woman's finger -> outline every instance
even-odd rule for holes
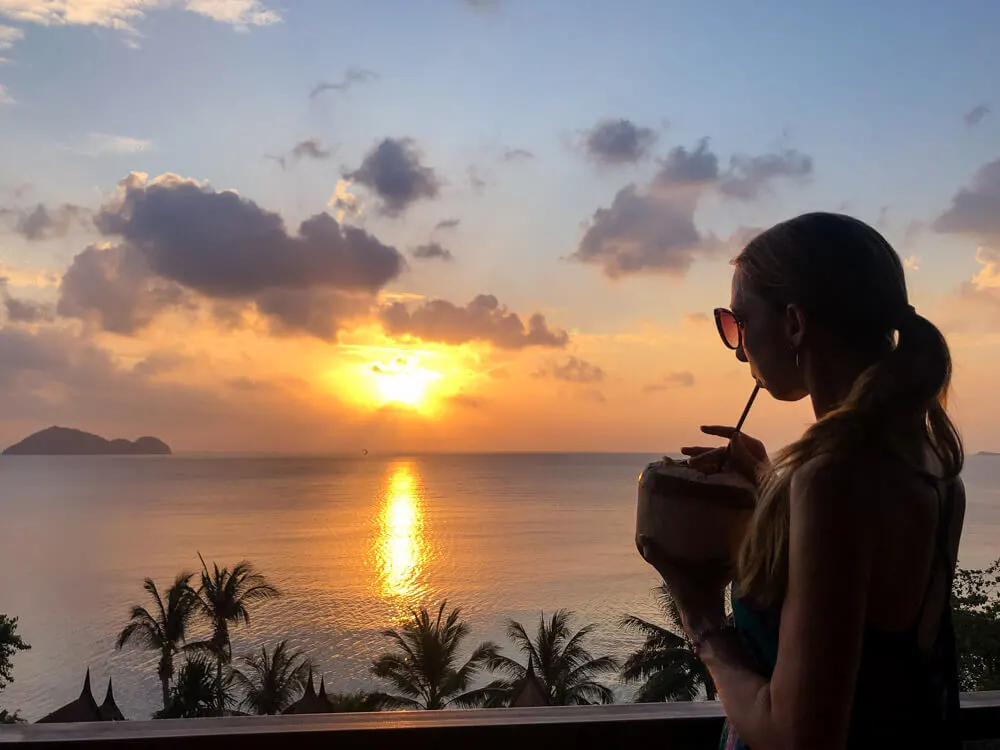
[[[734,433],[736,432],[735,427],[719,425],[704,425],[700,428],[703,433],[725,438],[731,438]]]
[[[697,456],[691,457],[688,463],[690,467],[699,471],[707,472],[719,470],[726,457],[726,448],[717,448],[708,451]]]
[[[682,455],[696,457],[708,452],[719,449],[716,447],[691,446],[689,447],[682,447],[681,450]]]

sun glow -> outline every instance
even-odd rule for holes
[[[438,373],[421,367],[417,361],[412,361],[402,357],[396,357],[391,364],[376,363],[371,368],[376,380],[377,392],[383,403],[396,403],[417,408],[425,405],[428,387],[433,382],[442,376]]]
[[[376,554],[380,571],[381,587],[383,595],[391,598],[416,596],[422,589],[422,574],[427,552],[424,530],[422,499],[413,470],[408,464],[398,464],[392,468],[378,521],[377,548]]]

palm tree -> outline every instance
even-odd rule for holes
[[[663,627],[630,615],[623,617],[620,622],[621,627],[644,636],[646,641],[625,662],[621,671],[621,679],[627,683],[643,682],[634,697],[634,702],[691,701],[704,689],[707,700],[714,700],[716,696],[715,685],[705,665],[695,656],[686,639],[677,634],[682,631],[679,612],[667,589],[662,586],[657,589],[657,603],[670,627]]]
[[[116,643],[116,650],[120,650],[130,643],[144,649],[159,652],[160,656],[157,673],[161,683],[163,706],[168,707],[170,681],[174,673],[173,657],[180,650],[197,598],[189,583],[194,574],[183,572],[176,576],[174,583],[166,593],[166,603],[161,597],[153,580],[149,578],[144,579],[144,588],[153,600],[152,614],[146,607],[136,605],[131,608],[129,623],[119,633]]]
[[[265,579],[249,561],[241,561],[231,571],[225,567],[220,569],[217,563],[213,563],[213,571],[210,570],[199,552],[202,564],[201,583],[198,593],[198,603],[202,612],[212,625],[212,636],[208,642],[197,644],[198,647],[209,651],[216,660],[217,676],[216,682],[220,689],[223,683],[223,667],[232,660],[232,646],[229,631],[229,624],[250,624],[249,605],[279,596],[280,592]]]
[[[310,670],[310,665],[302,650],[290,651],[287,640],[282,640],[269,652],[266,646],[261,647],[259,654],[248,654],[239,659],[243,663],[232,671],[235,685],[242,689],[244,695],[239,705],[259,715],[277,715],[294,702],[304,689],[305,681]]]
[[[549,705],[576,705],[609,704],[614,702],[614,695],[610,688],[596,680],[602,675],[618,670],[617,661],[611,656],[594,657],[583,643],[595,628],[593,624],[582,627],[572,634],[568,625],[573,613],[561,608],[546,622],[544,613],[540,616],[535,637],[531,639],[522,624],[513,620],[507,621],[507,635],[517,649],[524,655],[547,694]],[[526,676],[528,667],[504,655],[496,654],[490,658],[487,666],[491,671],[503,673],[507,677],[493,682],[483,689],[488,695],[486,705],[509,705],[518,686]]]
[[[226,713],[226,709],[234,703],[232,692],[232,681],[228,674],[220,679],[216,669],[217,663],[202,655],[195,654],[188,657],[179,672],[176,680],[170,691],[169,700],[164,709],[153,714],[155,719],[195,718],[221,716]]]
[[[377,692],[358,691],[349,693],[329,694],[327,698],[334,713],[347,713],[380,711],[395,704],[383,693]]]
[[[456,608],[444,619],[444,612],[447,602],[442,602],[435,617],[424,608],[412,613],[412,619],[398,629],[383,630],[383,635],[392,641],[398,650],[383,655],[375,661],[371,669],[372,674],[391,683],[398,692],[385,697],[385,707],[437,710],[450,706],[469,707],[481,705],[487,696],[480,690],[469,691],[469,685],[490,658],[496,654],[497,645],[487,642],[481,643],[463,665],[459,666],[457,653],[462,642],[469,634],[469,625],[460,620],[460,609]]]

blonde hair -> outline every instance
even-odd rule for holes
[[[734,261],[740,285],[774,305],[799,304],[808,319],[822,324],[871,363],[855,381],[845,401],[813,424],[800,439],[777,454],[762,481],[758,502],[738,557],[737,584],[742,593],[749,593],[766,605],[783,599],[788,579],[789,489],[795,471],[814,456],[861,457],[876,454],[891,455],[913,464],[919,462],[919,447],[929,445],[940,460],[946,478],[959,475],[965,457],[960,437],[945,408],[952,370],[949,348],[941,332],[909,305],[903,268],[895,249],[876,230],[859,220],[839,214],[810,213],[779,224],[755,238]]]

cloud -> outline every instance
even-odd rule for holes
[[[665,185],[701,184],[717,181],[719,175],[719,167],[718,156],[710,150],[707,138],[702,138],[694,150],[690,152],[686,147],[678,146],[671,149],[666,158],[662,163],[660,171],[656,178],[657,183]]]
[[[90,210],[73,204],[63,204],[54,209],[49,209],[43,204],[38,204],[32,209],[0,209],[0,216],[13,220],[12,230],[30,241],[39,241],[67,235],[74,226],[83,226],[90,217]]]
[[[753,198],[774,179],[784,176],[804,174],[812,170],[812,160],[794,151],[758,157],[734,157],[727,173],[720,173],[718,156],[709,148],[708,139],[703,137],[692,150],[679,146],[670,150],[651,182],[641,187],[633,183],[619,190],[608,208],[599,208],[591,218],[576,252],[570,256],[573,260],[600,266],[605,276],[615,278],[643,273],[659,273],[682,276],[696,260],[714,257],[731,248],[745,244],[759,229],[741,226],[730,238],[723,239],[701,232],[695,224],[695,213],[702,198],[714,190],[745,199]]]
[[[981,247],[977,249],[976,260],[982,267],[972,280],[972,284],[977,290],[988,289],[1000,289],[1000,249]]]
[[[715,254],[720,246],[713,238],[703,235],[694,224],[694,214],[700,194],[699,190],[667,189],[654,184],[644,191],[631,184],[619,191],[608,208],[600,208],[594,214],[576,252],[570,258],[581,262],[599,265],[606,276],[614,278],[647,272],[683,275],[697,258]]]
[[[55,317],[55,311],[53,305],[33,300],[16,298],[11,296],[7,288],[7,281],[6,277],[0,277],[0,297],[3,301],[8,323],[36,323],[53,321]]]
[[[531,160],[535,158],[535,154],[531,151],[521,148],[506,148],[502,154],[501,159],[506,162],[510,162]]]
[[[980,103],[964,114],[963,119],[966,125],[970,127],[974,127],[984,120],[991,112],[991,108],[985,103]]]
[[[418,246],[411,251],[414,258],[425,260],[438,259],[446,262],[450,262],[454,259],[452,253],[437,242],[430,242]]]
[[[531,316],[526,326],[518,314],[510,311],[491,295],[479,295],[466,306],[459,306],[444,300],[431,300],[411,310],[400,301],[383,308],[381,318],[387,334],[394,336],[412,336],[425,341],[452,344],[459,344],[477,341],[489,343],[499,348],[512,350],[534,347],[564,348],[570,340],[566,331],[550,329],[543,315],[537,313]]]
[[[0,106],[7,105],[11,105],[16,104],[16,100],[14,98],[10,93],[8,89],[4,84],[0,84]]]
[[[482,409],[490,403],[488,399],[464,393],[458,393],[448,398],[449,402],[458,406],[470,409]]]
[[[920,269],[920,263],[919,258],[915,255],[912,254],[903,259],[903,265],[906,270],[917,271]]]
[[[467,174],[470,186],[474,192],[481,193],[487,185],[486,179],[480,175],[478,168],[474,165],[470,165],[467,170]]]
[[[0,281],[10,286],[45,288],[59,286],[59,276],[57,272],[45,269],[11,266],[0,261]]]
[[[95,157],[107,154],[115,154],[119,155],[140,153],[150,149],[153,145],[150,140],[110,134],[92,133],[86,137],[84,143],[72,149],[87,155]]]
[[[802,180],[810,176],[813,171],[813,161],[811,157],[793,149],[788,149],[780,153],[768,154],[753,157],[735,156],[731,158],[729,168],[723,176],[719,186],[720,192],[727,196],[743,200],[753,200],[776,179],[783,178]]]
[[[275,161],[284,171],[287,167],[290,159],[296,162],[304,159],[327,160],[332,156],[332,150],[325,147],[321,139],[313,137],[297,143],[287,154],[265,154],[263,158]]]
[[[439,221],[435,226],[435,231],[442,230],[447,230],[454,229],[460,225],[461,220],[457,218],[447,218]]]
[[[500,8],[501,0],[462,0],[465,5],[479,11],[494,11]]]
[[[702,325],[710,323],[712,319],[707,313],[701,312],[687,313],[683,316],[683,320],[687,323],[695,325]]]
[[[198,14],[243,30],[251,26],[265,26],[280,22],[281,17],[258,0],[176,0],[168,4],[160,0],[0,0],[0,15],[16,21],[47,26],[83,25],[104,27],[134,35],[138,32],[135,25],[150,12],[167,6]]]
[[[97,228],[114,242],[100,246],[92,245],[76,257],[64,276],[59,305],[60,314],[94,320],[107,330],[133,334],[165,308],[190,304],[192,293],[214,300],[227,300],[255,305],[258,311],[269,318],[277,331],[300,331],[331,339],[337,327],[327,319],[345,311],[356,312],[362,298],[370,306],[375,294],[406,267],[401,253],[359,228],[343,226],[325,212],[302,221],[296,234],[289,234],[280,215],[266,210],[231,191],[216,192],[206,185],[170,173],[150,180],[146,175],[133,173],[121,183],[119,195],[101,209],[94,220]],[[291,291],[301,295],[293,300]]]
[[[4,301],[7,319],[10,323],[31,323],[50,322],[55,319],[55,311],[53,305],[36,301],[7,297]]]
[[[388,216],[398,216],[417,200],[435,198],[438,194],[441,184],[433,169],[421,164],[421,154],[415,142],[409,138],[385,138],[366,155],[358,169],[343,175],[348,179],[353,180],[373,190],[383,202],[381,212]]]
[[[350,192],[348,181],[341,179],[336,183],[334,194],[328,202],[328,206],[334,209],[335,213],[335,217],[338,222],[343,222],[344,218],[348,215],[356,217],[361,214],[362,208],[357,199],[356,195]]]
[[[551,378],[565,382],[580,384],[590,384],[604,382],[606,375],[605,370],[599,366],[571,355],[563,365],[551,362],[536,371],[535,377]]]
[[[352,67],[347,70],[341,80],[333,82],[322,82],[318,84],[310,91],[309,98],[315,98],[325,92],[330,91],[345,91],[356,85],[365,83],[379,78],[378,74],[370,70],[356,67]]]
[[[657,132],[651,128],[639,126],[626,118],[602,120],[586,132],[584,146],[587,153],[593,160],[603,165],[617,165],[637,162],[647,157],[658,138]]]
[[[650,394],[678,388],[689,388],[694,386],[695,382],[695,377],[689,372],[683,371],[668,373],[656,383],[648,384],[642,388],[642,393],[646,394]]]
[[[330,150],[324,147],[322,141],[318,138],[313,137],[300,142],[292,149],[292,154],[296,159],[309,158],[319,160],[324,160],[329,158],[333,154]]]
[[[63,276],[57,308],[59,315],[78,318],[94,324],[101,329],[124,335],[132,335],[152,322],[155,317],[164,310],[182,304],[187,298],[181,285],[155,276],[151,271],[143,255],[126,246],[95,245],[88,247],[76,256]]]
[[[974,237],[984,244],[993,244],[1000,243],[1000,158],[982,166],[975,174],[970,186],[961,188],[954,196],[950,207],[933,222],[932,227],[936,232],[968,235]]]
[[[0,329],[0,408],[4,416],[0,428],[11,442],[34,430],[53,424],[67,424],[110,436],[139,437],[134,429],[166,439],[176,450],[224,448],[258,450],[277,445],[284,450],[314,449],[342,440],[345,447],[365,433],[352,413],[344,412],[326,392],[322,396],[306,382],[293,378],[257,379],[254,373],[222,379],[214,375],[197,386],[191,376],[200,376],[195,368],[206,360],[204,355],[154,354],[134,365],[124,363],[72,328],[6,326]],[[250,387],[238,387],[239,379]],[[141,426],[137,426],[137,414],[141,414]]]
[[[4,25],[0,25],[0,50],[11,49],[16,42],[23,40],[25,32],[21,29]]]

